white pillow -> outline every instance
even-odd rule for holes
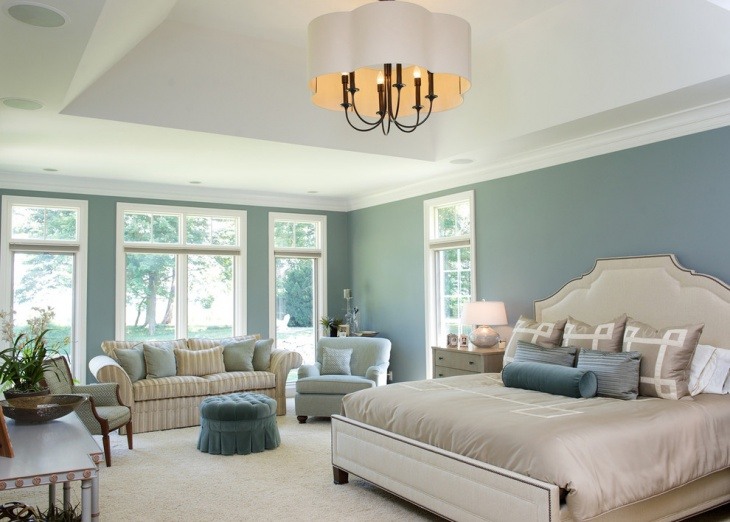
[[[691,363],[689,382],[689,390],[691,395],[696,395],[700,393],[726,394],[730,393],[730,350],[711,346],[698,344]]]

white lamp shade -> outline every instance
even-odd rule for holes
[[[427,94],[426,71],[433,72],[436,98],[433,104],[433,113],[457,107],[463,100],[462,96],[470,87],[471,65],[471,35],[469,23],[460,18],[446,14],[432,13],[420,6],[402,1],[377,1],[348,12],[337,12],[318,17],[310,23],[308,31],[308,62],[309,80],[313,104],[331,110],[342,110],[342,73],[355,72],[358,94],[358,110],[362,115],[373,116],[379,111],[376,77],[383,64],[403,64],[403,84],[400,114],[407,115],[414,112],[415,94],[413,71],[415,66],[419,66],[423,80],[422,97]]]
[[[491,326],[508,324],[507,319],[505,306],[503,302],[489,301],[470,302],[465,304],[462,310],[461,320],[461,324],[468,325],[489,325]]]

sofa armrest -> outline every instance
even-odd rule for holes
[[[116,383],[93,383],[95,384],[79,385],[74,385],[73,390],[75,394],[82,394],[87,395],[93,399],[95,406],[119,406],[120,404],[118,390],[120,386]]]
[[[302,363],[302,356],[298,352],[277,348],[272,351],[269,371],[275,374],[277,409],[277,415],[286,415],[286,382],[288,374],[291,370],[299,367]]]
[[[387,384],[387,370],[390,363],[381,363],[383,364],[371,366],[367,369],[365,377],[368,379],[373,380],[376,384],[376,386],[381,386]]]
[[[320,376],[321,372],[321,363],[316,363],[311,365],[303,365],[299,367],[298,374],[299,379],[310,377],[316,377]]]
[[[131,380],[128,375],[119,364],[110,357],[105,355],[101,355],[93,358],[89,361],[89,368],[91,372],[100,383],[115,383],[119,385],[118,394],[122,404],[131,408],[133,407],[134,403],[132,384]]]

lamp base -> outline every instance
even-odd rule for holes
[[[469,339],[472,344],[480,348],[490,348],[495,346],[500,340],[499,334],[489,326],[481,325],[474,328],[469,335]]]

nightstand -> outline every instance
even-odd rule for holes
[[[475,347],[470,349],[460,348],[454,348],[432,347],[433,378],[445,377],[481,373],[501,373],[505,348],[499,347],[484,349]]]

